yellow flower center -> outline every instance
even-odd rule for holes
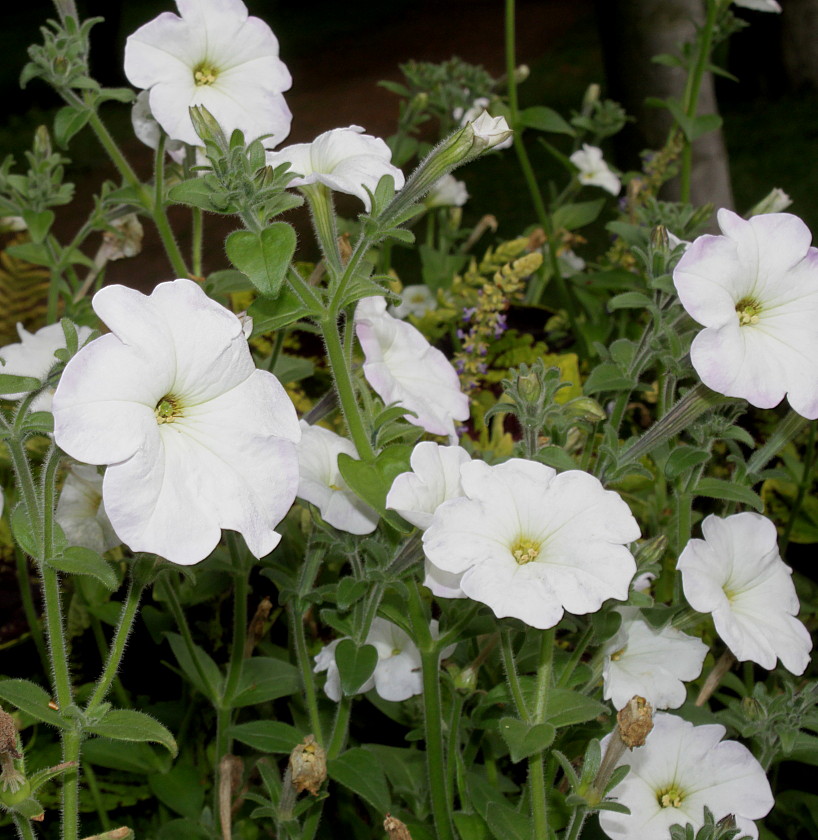
[[[657,799],[662,808],[680,808],[684,799],[684,793],[674,785],[665,789],[661,790],[657,793]]]
[[[541,550],[541,546],[539,542],[526,537],[520,536],[511,547],[511,552],[516,562],[520,565],[524,565],[537,559]]]
[[[218,75],[218,71],[212,66],[205,63],[202,63],[194,69],[194,81],[197,86],[208,86],[214,84]]]
[[[610,657],[612,661],[619,661],[626,651],[626,647],[623,647],[613,653]]]
[[[758,323],[760,314],[762,311],[762,306],[756,299],[749,297],[745,297],[736,303],[735,308],[739,318],[739,322],[740,326],[754,325]]]
[[[157,404],[154,411],[158,424],[162,424],[174,422],[182,416],[182,406],[178,398],[170,394],[163,397]]]

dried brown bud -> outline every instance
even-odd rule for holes
[[[0,754],[7,754],[13,758],[18,759],[23,758],[17,747],[18,743],[17,736],[17,727],[14,718],[4,710],[0,709]]]
[[[127,827],[120,827],[102,833],[84,838],[84,840],[134,840],[135,835],[132,829]]]
[[[345,231],[338,239],[338,244],[342,265],[346,265],[348,262],[352,254],[352,246],[350,240],[350,234]]]
[[[298,794],[306,790],[314,796],[317,795],[322,784],[327,777],[326,752],[311,733],[292,752],[289,759],[289,767],[291,774],[291,783]]]
[[[388,835],[389,840],[412,840],[410,832],[403,822],[391,816],[391,814],[387,814],[384,823],[384,828]]]
[[[259,604],[252,619],[251,620],[248,629],[244,652],[244,657],[248,658],[257,644],[261,641],[265,634],[265,625],[272,609],[272,603],[269,597],[265,596]]]
[[[103,243],[96,258],[108,261],[113,261],[138,255],[142,251],[143,229],[142,224],[135,213],[130,213],[111,222],[111,229],[103,232]]]
[[[651,706],[643,697],[635,696],[617,713],[617,719],[620,737],[623,743],[630,749],[644,745],[647,736],[653,727],[653,710]]]

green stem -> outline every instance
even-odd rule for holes
[[[63,749],[63,762],[73,762],[76,766],[72,769],[68,770],[63,777],[62,798],[62,840],[79,840],[79,785],[80,775],[79,766],[81,742],[82,735],[79,729],[72,729],[62,731]]]
[[[26,619],[43,668],[43,672],[47,673],[50,669],[49,659],[40,619],[35,608],[32,593],[27,558],[19,547],[15,545],[16,570],[19,590]]]
[[[460,722],[466,698],[465,694],[458,691],[452,686],[451,712],[448,724],[448,740],[447,747],[448,763],[447,786],[447,801],[453,804],[455,792],[455,781],[459,764],[460,744]]]
[[[162,132],[156,150],[154,164],[154,191],[150,209],[153,220],[164,246],[167,255],[178,278],[188,278],[190,274],[180,250],[167,216],[165,206],[164,168],[165,164],[165,136]]]
[[[758,481],[759,474],[766,466],[790,440],[796,437],[809,421],[791,409],[783,420],[777,424],[769,438],[761,448],[757,450],[749,460],[747,466],[747,476]]]
[[[375,454],[369,438],[357,400],[350,372],[347,363],[339,331],[337,318],[330,312],[320,323],[330,366],[342,409],[352,440],[361,459],[368,462],[374,459]]]
[[[309,206],[316,236],[327,266],[331,276],[331,282],[336,282],[344,273],[338,248],[338,235],[334,209],[330,192],[328,188],[322,184],[316,184],[302,188],[302,193],[306,196]]]
[[[30,821],[13,813],[12,817],[19,836],[23,840],[37,840],[31,825]]]
[[[99,618],[92,614],[89,614],[91,628],[103,665],[107,662],[109,651],[109,645],[102,628],[102,624]],[[119,707],[124,708],[131,708],[131,702],[118,676],[116,676],[112,683],[112,689]]]
[[[530,794],[532,814],[532,839],[549,838],[548,823],[547,791],[545,781],[544,750],[529,757],[528,761]],[[542,635],[538,668],[534,720],[535,724],[545,722],[552,681],[553,655],[555,644],[555,629],[544,630]]]
[[[143,588],[143,584],[138,584],[131,578],[129,582],[125,600],[122,605],[119,619],[102,674],[86,707],[86,711],[90,712],[104,700],[117,674],[129,635],[132,630]]]
[[[350,717],[352,701],[352,697],[346,695],[342,695],[337,705],[336,715],[327,752],[327,759],[329,760],[337,757],[341,752],[346,741]]]
[[[301,676],[304,693],[311,729],[317,741],[321,744],[325,744],[318,707],[318,701],[311,661],[307,647],[303,622],[303,618],[300,613],[296,612],[294,599],[288,602],[287,609],[295,651],[297,663]]]
[[[68,663],[67,648],[63,631],[60,588],[57,572],[46,564],[42,562],[40,569],[45,610],[46,635],[51,656],[55,698],[60,708],[67,708],[72,702],[72,689]]]
[[[195,277],[202,277],[202,258],[203,236],[203,212],[201,208],[193,207],[191,211],[192,219],[192,231],[191,256],[192,272]]]
[[[785,529],[779,544],[780,555],[784,556],[789,543],[792,531],[805,499],[808,490],[812,484],[812,475],[816,452],[816,423],[810,424],[807,444],[802,467],[802,475],[798,487],[797,495],[789,514]]]
[[[512,697],[514,701],[518,717],[525,722],[531,722],[531,717],[527,708],[518,677],[511,639],[511,631],[504,628],[501,632],[501,653],[505,671]]]

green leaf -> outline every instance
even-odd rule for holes
[[[148,714],[134,710],[112,709],[101,720],[87,727],[86,731],[92,734],[114,740],[157,743],[167,748],[174,757],[178,751],[175,739],[168,729]]]
[[[0,396],[25,394],[35,390],[42,386],[42,382],[38,379],[34,377],[22,376],[0,373]],[[16,395],[13,399],[19,399]]]
[[[167,772],[160,775],[155,773],[148,776],[148,784],[151,790],[159,801],[179,814],[192,820],[198,819],[201,814],[205,795],[205,781],[202,774],[190,760],[180,760]]]
[[[60,728],[69,728],[58,712],[49,707],[51,699],[47,692],[35,683],[21,679],[9,679],[0,681],[0,698],[6,701],[35,719]]]
[[[488,840],[487,827],[484,820],[476,813],[454,812],[452,815],[457,831],[462,840]]]
[[[212,840],[213,836],[212,830],[205,827],[198,822],[186,819],[177,819],[164,823],[156,836],[158,840]]]
[[[634,384],[633,380],[626,377],[621,373],[618,366],[612,363],[602,363],[593,369],[583,387],[584,394],[589,395],[598,392],[628,390],[632,388]]]
[[[689,470],[709,460],[710,454],[705,450],[686,445],[680,445],[675,447],[666,461],[664,467],[664,472],[668,479],[672,481]]]
[[[561,228],[572,230],[586,226],[596,220],[605,205],[605,199],[597,199],[592,201],[580,202],[561,206],[553,213],[553,225],[555,230]]]
[[[391,810],[391,802],[385,775],[379,764],[372,759],[372,754],[359,747],[348,750],[337,758],[328,761],[327,771],[329,778],[342,785],[365,800],[381,814],[385,814]]]
[[[253,657],[243,661],[241,678],[236,694],[230,702],[231,707],[236,708],[265,702],[299,692],[301,684],[297,667],[286,661],[270,657]]]
[[[205,282],[204,287],[209,296],[216,296],[225,295],[230,293],[250,291],[254,288],[252,284],[246,276],[240,271],[233,269],[224,269],[209,274]]]
[[[193,645],[200,666],[207,680],[207,684],[203,683],[194,662],[182,637],[174,633],[167,633],[166,637],[181,668],[190,681],[198,690],[212,701],[218,701],[222,690],[223,679],[220,669],[213,659],[199,646]]]
[[[235,231],[228,236],[225,245],[228,258],[236,267],[248,277],[261,295],[271,298],[277,297],[280,291],[296,247],[296,236],[293,227],[284,222],[277,222],[262,230],[259,234],[249,231]]]
[[[248,310],[248,315],[253,318],[253,336],[256,336],[279,330],[296,322],[309,315],[310,311],[296,294],[285,287],[275,300],[263,298],[255,300]]]
[[[521,126],[545,132],[566,134],[572,136],[576,134],[575,130],[559,113],[552,109],[544,106],[533,106],[518,112],[518,122]]]
[[[216,207],[211,198],[211,189],[203,178],[196,177],[181,182],[172,186],[168,192],[168,197],[170,201],[196,207],[206,211],[227,214],[231,214],[237,211],[237,208],[230,206]]]
[[[573,457],[560,446],[552,445],[548,445],[539,450],[535,456],[535,460],[561,471],[578,469],[578,465]]]
[[[339,610],[346,611],[369,591],[369,582],[365,580],[357,580],[350,576],[341,578],[338,584],[336,592],[336,602]]]
[[[30,556],[36,558],[40,556],[41,550],[39,535],[35,533],[33,524],[28,517],[24,502],[19,502],[13,509],[9,518],[12,535],[17,543],[24,552]]]
[[[45,239],[55,219],[55,215],[53,211],[47,209],[37,212],[30,210],[22,210],[22,217],[25,222],[31,236],[31,240],[35,243],[42,243]]]
[[[171,758],[164,752],[158,753],[155,748],[144,742],[118,742],[93,739],[83,744],[82,751],[83,761],[87,760],[100,767],[146,775],[166,772],[170,765]]]
[[[342,692],[347,695],[354,695],[373,674],[379,658],[377,650],[373,645],[367,644],[359,646],[351,639],[342,639],[335,649],[335,661],[339,671]]]
[[[110,591],[116,590],[119,585],[119,579],[111,565],[101,556],[97,552],[84,547],[74,546],[65,549],[61,555],[47,560],[47,564],[58,571],[69,574],[84,575],[89,575],[100,581]]]
[[[518,812],[509,806],[502,805],[498,802],[490,802],[486,808],[486,821],[496,840],[530,840],[531,835],[530,820],[528,816]]]
[[[764,504],[760,496],[748,488],[731,482],[727,480],[707,477],[701,479],[693,490],[693,494],[723,501],[736,502],[749,506],[759,512],[763,512]]]
[[[43,806],[36,800],[32,798],[28,798],[14,805],[12,810],[23,817],[29,820],[38,820],[42,819],[44,812]]]
[[[532,724],[512,717],[504,717],[499,720],[499,732],[509,748],[512,762],[516,763],[534,754],[544,750],[553,743],[556,733],[555,727],[549,723]]]
[[[608,311],[613,311],[621,309],[649,309],[653,304],[653,300],[649,296],[639,292],[626,292],[615,296],[609,300],[607,305]]]
[[[64,149],[67,148],[69,142],[87,123],[92,113],[90,109],[85,108],[79,109],[72,106],[65,106],[58,111],[54,120],[54,137],[58,146]]]
[[[608,713],[608,708],[605,704],[577,692],[566,689],[552,689],[549,694],[546,720],[556,728],[568,726],[592,720],[602,714]]]
[[[272,371],[275,376],[283,383],[287,383],[296,382],[314,375],[314,364],[308,359],[281,353],[278,358]]]
[[[283,722],[266,720],[257,720],[235,725],[229,729],[229,736],[252,748],[262,752],[289,754],[303,739],[303,735],[295,727]]]

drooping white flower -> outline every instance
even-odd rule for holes
[[[303,420],[300,424],[302,435],[298,445],[299,481],[297,496],[317,506],[326,522],[339,530],[358,535],[369,534],[376,529],[380,516],[352,492],[344,480],[338,467],[338,454],[343,453],[357,459],[358,455],[352,442],[321,426],[312,426]]]
[[[62,326],[58,323],[41,328],[35,333],[31,333],[18,323],[16,328],[21,342],[0,347],[0,358],[5,364],[0,363],[0,373],[18,376],[32,377],[43,381],[51,370],[57,363],[55,352],[66,347],[65,335]],[[48,388],[40,393],[32,402],[30,411],[50,411],[54,389]],[[93,331],[89,327],[77,326],[77,335],[81,347]],[[1,395],[6,399],[15,400],[22,398],[25,394],[19,393]]]
[[[460,587],[467,596],[488,605],[498,617],[512,616],[542,630],[554,626],[566,611],[577,615],[596,611],[607,598],[626,600],[636,564],[626,545],[639,537],[639,528],[625,502],[614,491],[606,491],[596,478],[579,470],[560,473],[540,463],[515,458],[493,467],[477,460],[460,466],[464,496],[438,506],[422,540],[428,560],[446,573],[461,574]]]
[[[390,314],[397,318],[404,319],[409,315],[413,315],[418,318],[422,318],[426,313],[437,308],[437,299],[429,287],[424,284],[405,286],[401,293],[402,300],[400,304],[389,308]]]
[[[477,97],[469,108],[464,111],[459,108],[454,110],[453,117],[459,120],[462,127],[472,122],[475,131],[475,135],[481,142],[485,142],[484,150],[493,148],[499,151],[511,147],[513,143],[513,134],[504,117],[491,117],[487,110],[491,101],[486,97]]]
[[[122,543],[114,531],[105,510],[102,498],[102,490],[103,478],[95,467],[87,464],[73,464],[66,477],[58,502],[55,514],[56,520],[63,530],[70,545],[85,547],[101,554]]]
[[[279,381],[269,372],[256,370],[239,318],[207,297],[199,286],[186,278],[159,284],[149,297],[123,286],[104,287],[93,299],[94,310],[112,331],[83,348],[67,365],[54,397],[55,441],[73,458],[90,464],[108,464],[103,483],[104,505],[116,533],[134,551],[154,552],[178,564],[193,564],[205,558],[218,543],[222,527],[241,532],[252,554],[263,557],[276,546],[281,536],[274,530],[293,502],[298,484],[296,444],[301,435],[294,408]]]
[[[379,696],[388,701],[402,701],[422,692],[421,656],[416,646],[405,632],[392,622],[376,617],[373,621],[365,642],[375,647],[378,653],[378,662],[372,676],[359,688],[357,693],[365,693],[374,687]],[[341,696],[340,674],[335,659],[335,650],[342,639],[329,643],[315,658],[314,673],[328,672],[324,690],[329,698],[338,702]],[[430,626],[433,637],[438,637],[438,622],[433,619]],[[453,645],[446,648],[440,653],[442,658],[450,656],[454,649]]]
[[[611,790],[609,796],[629,808],[629,815],[603,810],[599,816],[600,827],[613,840],[668,840],[670,825],[692,823],[695,831],[702,826],[705,805],[709,808],[717,820],[733,813],[741,833],[757,839],[758,831],[754,822],[767,814],[775,801],[763,769],[747,748],[734,741],[720,741],[726,731],[722,725],[695,726],[672,714],[660,713],[654,717],[654,726],[644,745],[624,753],[618,764],[630,766],[630,771],[623,781]]]
[[[758,11],[764,12],[781,13],[783,9],[776,0],[733,0],[734,5]]]
[[[415,447],[410,458],[411,472],[403,473],[396,477],[386,498],[386,507],[395,510],[405,519],[423,531],[432,523],[435,510],[444,502],[464,495],[460,475],[460,467],[471,460],[467,451],[459,446],[444,446],[431,442],[420,442]],[[437,597],[452,598],[467,598],[459,584],[461,575],[445,572],[435,566],[426,557],[424,583]]]
[[[449,206],[461,207],[468,201],[469,195],[464,182],[457,179],[452,174],[447,174],[439,179],[425,198],[423,203],[429,208]]]
[[[617,710],[623,708],[635,694],[642,697],[654,708],[679,708],[686,699],[685,681],[696,679],[700,674],[708,649],[703,642],[670,626],[655,629],[640,618],[625,614],[621,628],[608,643],[603,668],[604,698],[611,700]]]
[[[700,612],[712,614],[717,633],[739,661],[751,660],[768,669],[774,668],[778,658],[786,669],[797,675],[802,674],[808,665],[812,644],[809,632],[797,618],[799,603],[791,577],[792,571],[783,561],[778,553],[776,528],[772,521],[756,513],[742,512],[723,519],[710,514],[702,523],[703,539],[691,539],[678,560],[685,596],[692,607]]]
[[[469,416],[468,397],[461,392],[457,373],[441,351],[431,346],[423,335],[412,325],[393,317],[386,312],[386,300],[382,297],[368,297],[359,301],[355,314],[356,332],[365,356],[363,371],[368,382],[386,404],[395,403],[416,413],[416,417],[407,414],[407,420],[433,434],[449,436],[450,440],[456,440],[454,420],[465,421]]]
[[[579,170],[578,179],[582,185],[597,186],[617,196],[621,189],[621,182],[617,175],[611,171],[604,159],[601,149],[584,143],[582,149],[573,153],[569,159]]]
[[[704,329],[696,336],[691,347],[691,361],[705,386],[728,396],[744,398],[759,408],[770,408],[778,404],[786,394],[792,409],[810,419],[818,417],[818,278],[818,249],[810,246],[811,232],[798,217],[783,213],[764,214],[745,220],[724,208],[717,213],[723,236],[702,235],[689,247],[674,270],[674,283],[684,308]]]
[[[151,149],[157,150],[161,136],[161,128],[151,112],[149,99],[150,95],[149,91],[143,89],[137,96],[132,107],[131,114],[132,127],[137,138]],[[180,163],[184,160],[186,152],[185,144],[178,140],[168,139],[165,148],[167,153],[176,163]]]
[[[317,183],[323,184],[333,190],[357,196],[363,203],[368,212],[371,208],[371,201],[366,189],[374,193],[380,179],[385,175],[392,175],[396,190],[404,186],[404,176],[399,168],[391,164],[391,151],[382,139],[365,134],[362,127],[353,125],[346,128],[333,129],[320,135],[311,143],[295,144],[267,154],[267,164],[275,168],[288,161],[294,176],[288,186],[301,187]]]
[[[290,131],[291,114],[281,93],[291,87],[291,76],[279,56],[278,41],[269,26],[258,18],[249,16],[245,4],[239,0],[175,0],[181,17],[166,11],[128,37],[125,49],[125,73],[131,83],[150,92],[150,112],[170,138],[196,146],[202,144],[190,119],[188,108],[203,105],[214,117],[228,137],[236,129],[240,129],[248,142],[267,134],[264,144],[272,148],[285,138]]]

